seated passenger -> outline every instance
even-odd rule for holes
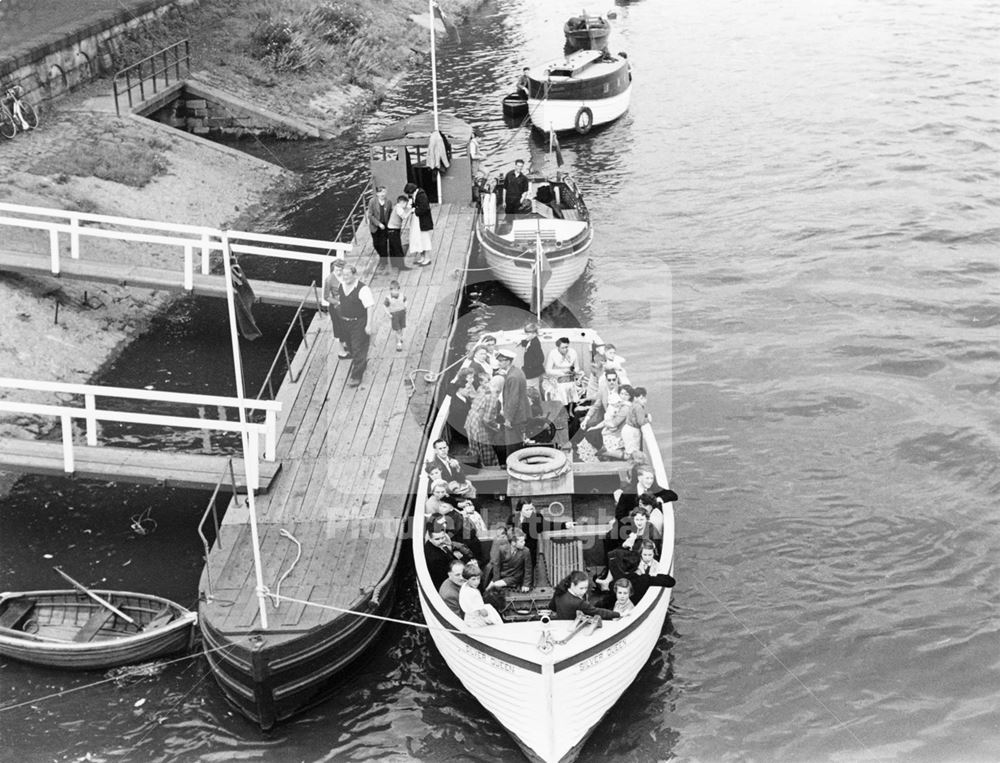
[[[464,584],[461,588],[459,594],[459,603],[464,616],[465,623],[471,627],[479,627],[487,625],[498,625],[504,622],[494,606],[485,603],[479,589],[481,578],[481,572],[478,567],[469,565],[463,571]]]
[[[459,559],[455,559],[450,562],[448,576],[438,589],[440,595],[448,607],[459,617],[464,617],[459,602],[459,596],[460,590],[465,581],[463,575],[466,564]]]
[[[629,524],[623,528],[625,536],[622,541],[622,547],[636,550],[646,541],[653,542],[657,555],[659,552],[659,546],[662,541],[662,534],[649,520],[648,514],[644,506],[640,505],[631,512]]]
[[[621,435],[622,429],[627,418],[631,404],[632,394],[632,388],[627,385],[622,385],[619,390],[619,401],[617,405],[609,405],[601,425],[602,450],[598,452],[598,458],[604,460],[616,460],[625,458],[624,442]]]
[[[552,599],[549,604],[549,608],[554,612],[555,619],[575,620],[578,612],[591,616],[597,615],[604,619],[616,619],[622,616],[617,611],[596,607],[588,601],[587,596],[590,581],[586,573],[578,570],[571,573],[555,587]]]
[[[626,578],[620,578],[615,581],[614,586],[615,601],[613,610],[623,617],[629,614],[636,607],[631,599],[633,592],[633,584]]]
[[[569,338],[561,337],[556,340],[556,346],[548,353],[545,363],[546,376],[543,382],[550,395],[550,399],[558,400],[562,405],[572,407],[578,400],[576,385],[577,374],[581,369],[576,351],[571,347]]]
[[[656,482],[654,472],[647,466],[639,465],[634,468],[634,477],[625,488],[616,492],[615,518],[622,521],[638,505],[641,495],[648,492],[656,502],[655,510],[650,512],[650,519],[656,527],[662,530],[663,524],[663,508],[665,503],[672,502],[678,500],[678,495],[672,490],[660,487]]]
[[[533,565],[530,553],[526,548],[526,534],[519,528],[515,528],[513,532],[510,543],[506,544],[494,542],[494,547],[498,549],[495,555],[491,552],[491,564],[494,572],[491,584],[493,587],[515,589],[525,593],[530,590],[533,579]]]
[[[444,521],[432,519],[427,525],[424,549],[425,558],[432,582],[435,588],[439,589],[447,578],[451,562],[456,559],[466,562],[472,559],[471,550],[462,544],[454,542],[449,534]]]
[[[572,528],[575,524],[571,521],[558,521],[545,518],[538,512],[531,498],[519,500],[515,512],[507,518],[506,523],[508,534],[512,536],[515,529],[519,529],[525,534],[527,547],[533,567],[537,565],[537,548],[540,535],[544,532]],[[533,581],[528,581],[529,586]]]
[[[624,357],[617,354],[616,346],[611,343],[606,343],[603,348],[604,359],[603,366],[604,370],[614,370],[618,375],[619,380],[623,384],[631,384],[623,366],[626,360]]]
[[[437,466],[441,471],[442,479],[450,483],[457,482],[460,486],[459,494],[471,499],[476,498],[476,492],[474,487],[467,479],[460,463],[450,456],[448,442],[443,439],[439,439],[434,442],[434,455],[428,463],[428,468]]]
[[[632,602],[638,602],[650,587],[663,587],[672,588],[675,584],[675,579],[669,574],[662,570],[660,564],[655,557],[657,551],[653,541],[644,541],[641,546],[638,565],[634,573],[630,574],[628,578],[633,584]]]

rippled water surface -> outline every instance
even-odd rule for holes
[[[547,317],[553,323],[585,322],[614,337],[634,377],[651,389],[651,408],[679,501],[674,611],[647,668],[583,749],[581,760],[994,761],[1000,749],[1000,513],[1000,161],[1000,10],[990,1],[844,0],[838,3],[618,0],[611,47],[628,51],[636,73],[632,109],[617,125],[562,142],[567,163],[586,192],[597,230],[588,274]],[[0,714],[4,754],[23,759],[170,760],[519,760],[517,748],[454,679],[422,633],[399,625],[346,680],[340,697],[265,736],[228,710],[201,660],[181,662],[155,681],[122,688],[109,684],[45,701],[43,695],[91,683],[96,679],[0,664],[3,704],[31,702]],[[53,585],[50,563],[128,588],[148,588],[191,604],[202,559],[192,527],[205,506],[202,494],[26,478],[2,505],[2,588]],[[439,56],[442,102],[483,126],[494,169],[520,155],[544,162],[544,141],[502,123],[497,102],[522,67],[561,50],[561,22],[581,8],[574,0],[499,0],[485,8]],[[363,135],[324,144],[260,150],[311,174],[312,190],[290,205],[284,229],[302,234],[328,233],[363,181]],[[142,387],[172,373],[178,388],[201,389],[199,353],[228,352],[225,333],[202,330],[198,306],[169,316],[162,337],[135,347],[108,377]],[[428,76],[414,74],[369,122],[364,135],[428,102]],[[504,325],[514,320],[502,293],[489,289],[470,326]],[[129,516],[148,507],[159,521],[157,533],[142,538],[129,531]],[[396,608],[403,620],[420,617],[409,593]]]

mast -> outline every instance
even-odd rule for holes
[[[438,109],[437,81],[436,68],[436,43],[435,34],[436,20],[434,11],[436,4],[435,0],[428,0],[429,8],[430,44],[431,66],[433,127],[435,132],[439,132]],[[435,172],[438,203],[442,203],[442,194],[440,172]]]
[[[256,442],[251,447],[248,431],[242,365],[237,326],[233,285],[231,255],[228,233],[222,232],[222,242],[230,334],[233,354],[241,437],[245,475],[247,483],[247,504],[249,516],[259,615],[261,628],[268,629],[262,565],[260,556],[259,537],[254,498],[254,491],[257,485],[258,466]]]

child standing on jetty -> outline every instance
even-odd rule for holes
[[[402,294],[400,283],[396,280],[392,280],[389,285],[389,294],[384,300],[384,307],[391,320],[391,327],[397,336],[396,351],[402,351],[403,345],[402,333],[406,326],[406,297]]]

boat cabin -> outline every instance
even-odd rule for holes
[[[427,194],[430,201],[436,203],[468,203],[471,197],[472,171],[467,149],[472,133],[472,126],[448,112],[438,112],[438,130],[442,136],[448,163],[447,169],[440,165],[438,170],[434,166],[436,153],[440,152],[440,144],[434,147],[431,136],[434,131],[434,116],[432,112],[424,112],[387,126],[372,139],[370,157],[372,182],[376,186],[385,185],[391,200],[402,193],[405,185],[411,182],[422,188]],[[440,173],[440,194],[438,181]]]
[[[551,64],[547,67],[546,72],[549,77],[561,77],[570,78],[578,75],[589,66],[605,57],[606,53],[599,50],[580,50],[569,55],[562,61]]]

